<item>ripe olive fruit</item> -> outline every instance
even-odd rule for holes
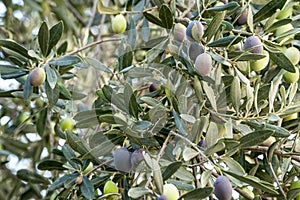
[[[230,200],[232,197],[232,187],[231,183],[227,177],[225,176],[219,176],[214,183],[214,193],[216,197],[220,200]]]
[[[186,34],[188,39],[191,41],[195,41],[200,42],[201,39],[204,33],[204,29],[203,26],[200,21],[196,20],[192,21],[191,21],[188,26],[186,30]]]
[[[290,189],[296,189],[300,188],[300,180],[293,182],[290,187]],[[296,200],[300,200],[300,195],[299,193],[296,197]]]
[[[204,54],[204,47],[200,44],[196,42],[192,42],[189,47],[189,55],[190,59],[194,61],[194,63],[198,55],[202,54],[203,52]]]
[[[288,48],[284,50],[284,54],[288,57],[293,64],[296,65],[299,63],[300,59],[300,51],[295,47],[291,47],[289,48]]]
[[[179,192],[175,185],[174,185],[170,183],[163,185],[163,197],[164,195],[167,199],[168,200],[177,200],[179,197]]]
[[[195,61],[195,65],[196,71],[197,73],[203,76],[208,76],[212,69],[212,59],[210,55],[206,53],[203,53],[198,56],[197,57]]]
[[[110,180],[106,182],[104,186],[103,192],[104,194],[117,193],[119,192],[119,190],[117,186],[113,181]]]
[[[44,68],[36,68],[30,72],[29,75],[29,81],[32,86],[36,87],[41,85],[45,82],[46,78],[46,74]]]
[[[256,36],[251,36],[247,38],[246,39],[243,46],[245,51],[250,50],[250,52],[255,53],[259,53],[259,54],[263,52],[263,48],[261,40]]]
[[[205,148],[207,147],[206,140],[205,139],[201,139],[198,144],[198,146]]]
[[[299,71],[298,67],[295,67],[295,71],[297,72],[294,73],[286,71],[283,75],[283,79],[288,83],[294,83],[298,81],[299,77]]]
[[[268,64],[270,59],[269,60],[269,55],[268,51],[264,50],[263,50],[262,54],[266,56],[265,57],[259,60],[251,61],[250,64],[251,69],[255,71],[260,71],[264,69]]]
[[[60,124],[61,126],[62,131],[69,130],[69,131],[73,130],[74,126],[74,122],[72,118],[68,117],[66,117],[66,118],[62,120]]]
[[[186,32],[186,28],[183,24],[179,23],[177,23],[174,25],[173,36],[174,34],[174,39],[180,42],[183,42],[185,38]]]
[[[113,157],[114,162],[113,162],[116,169],[123,172],[128,172],[132,169],[131,160],[131,154],[128,150],[127,148],[118,148],[114,151],[113,155],[114,159]]]
[[[126,26],[127,26],[125,17],[121,14],[119,14],[115,16],[112,21],[112,28],[113,32],[117,33],[118,34],[122,33],[126,30]]]
[[[138,166],[140,162],[142,162],[144,159],[143,153],[145,150],[141,148],[140,149],[136,149],[131,155],[131,162],[132,168],[134,168]]]
[[[242,25],[246,24],[247,20],[248,9],[247,8],[245,9],[244,10],[239,17],[236,22],[238,25]],[[242,9],[238,10],[241,11],[241,10]]]

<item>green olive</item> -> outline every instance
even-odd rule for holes
[[[298,67],[295,67],[295,71],[297,72],[294,73],[286,71],[283,75],[283,79],[288,83],[294,83],[298,81],[299,77],[299,71]]]
[[[250,62],[250,66],[252,70],[256,71],[260,71],[264,69],[268,64],[269,62],[269,55],[268,51],[265,50],[264,49],[262,54],[266,56],[265,57],[259,60],[253,61]]]
[[[179,192],[175,185],[174,185],[170,183],[163,185],[163,196],[167,197],[168,200],[177,200],[179,197]]]
[[[63,131],[67,130],[71,130],[69,131],[73,130],[74,126],[74,122],[72,118],[68,117],[64,119],[63,119],[60,124]]]
[[[113,32],[117,33],[118,34],[123,33],[126,29],[126,21],[125,17],[121,14],[119,14],[115,16],[112,21],[112,28]]]
[[[103,192],[104,194],[117,193],[119,192],[119,190],[117,186],[113,181],[110,180],[106,182],[104,186]]]

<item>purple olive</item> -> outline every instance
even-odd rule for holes
[[[203,52],[204,54],[204,47],[198,43],[197,42],[193,42],[190,44],[189,51],[189,55],[190,59],[194,61],[194,63],[198,55],[202,54]]]
[[[248,9],[247,8],[245,9],[244,10],[239,17],[236,22],[238,25],[242,25],[246,24],[247,20]],[[240,13],[241,9],[239,9],[239,11]]]
[[[132,168],[133,168],[137,167],[140,162],[144,160],[143,152],[145,151],[145,150],[141,148],[136,150],[132,153],[131,158],[131,162]]]
[[[251,36],[247,38],[246,39],[244,43],[244,50],[248,50],[251,49],[250,52],[255,53],[259,53],[259,54],[263,53],[263,48],[261,40],[256,36]]]
[[[198,56],[197,57],[195,61],[195,68],[197,73],[203,76],[208,76],[212,69],[212,59],[210,55],[206,53],[203,53]]]
[[[214,193],[216,197],[220,200],[230,200],[232,197],[232,187],[231,183],[227,177],[225,176],[219,176],[214,183]]]
[[[204,33],[204,29],[203,26],[200,21],[196,20],[192,21],[191,21],[188,26],[186,30],[186,34],[188,39],[191,41],[195,41],[200,42],[201,39]]]
[[[131,160],[131,152],[129,152],[127,148],[118,148],[114,151],[113,155],[114,159],[113,157],[114,162],[113,162],[116,169],[123,172],[128,172],[132,169]]]

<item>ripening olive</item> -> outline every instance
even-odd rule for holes
[[[183,24],[179,23],[178,23],[174,25],[173,36],[174,34],[174,39],[180,42],[183,42],[185,38],[186,32],[186,28]]]
[[[156,200],[168,200],[168,198],[167,197],[162,195],[162,196],[157,197]]]
[[[268,51],[265,50],[264,49],[262,54],[266,56],[265,57],[259,60],[251,61],[250,64],[251,69],[255,71],[260,71],[265,68],[268,65],[269,61],[269,55]]]
[[[141,149],[136,149],[131,155],[131,162],[132,168],[134,168],[138,166],[140,162],[144,160],[143,152],[145,151],[144,149],[140,148]]]
[[[293,64],[296,65],[299,63],[300,57],[300,51],[295,47],[289,47],[291,48],[286,48],[288,49],[284,50],[284,54],[288,57]]]
[[[263,52],[263,48],[261,40],[256,36],[251,36],[247,38],[246,39],[243,46],[246,51],[248,50],[253,53],[259,53],[259,54]]]
[[[46,76],[46,74],[44,68],[35,68],[34,70],[29,73],[29,81],[32,86],[36,87],[41,85],[45,82]]]
[[[163,185],[163,196],[164,196],[169,200],[177,200],[179,197],[179,192],[175,185],[174,185],[170,183]]]
[[[247,8],[245,9],[244,10],[239,17],[236,22],[238,25],[242,25],[246,24],[247,20],[248,9]],[[238,10],[241,11],[241,9]]]
[[[295,67],[295,71],[297,72],[294,73],[286,71],[283,75],[283,79],[288,83],[294,83],[298,81],[299,77],[299,71],[298,67]]]
[[[117,33],[118,34],[123,33],[126,29],[126,21],[125,17],[121,14],[119,14],[115,16],[112,21],[112,28],[113,32]]]
[[[232,197],[232,187],[231,183],[227,177],[225,176],[219,176],[214,183],[214,193],[216,197],[220,200],[230,200]]]
[[[210,55],[206,53],[203,53],[198,56],[197,57],[195,61],[195,65],[196,71],[197,73],[203,76],[208,76],[212,69],[212,59]]]
[[[113,156],[114,162],[113,162],[116,169],[123,172],[128,172],[132,169],[131,160],[131,154],[128,150],[127,148],[118,148],[114,151]]]
[[[194,61],[194,63],[198,55],[202,54],[203,52],[204,54],[204,47],[200,44],[196,42],[192,42],[189,47],[189,55],[190,59]]]
[[[191,21],[188,26],[186,30],[186,35],[189,40],[194,41],[200,42],[200,41],[203,35],[204,31],[204,30],[203,26],[200,21],[196,20],[192,21]]]

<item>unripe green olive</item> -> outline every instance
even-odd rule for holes
[[[194,63],[198,55],[202,54],[203,52],[204,54],[204,47],[200,44],[196,42],[192,42],[189,47],[189,55],[190,59],[194,61]]]
[[[284,34],[289,31],[293,30],[294,29],[293,25],[289,23],[289,24],[284,25],[279,27],[279,28],[276,29],[275,36],[280,36]],[[279,42],[283,41],[282,40],[287,38],[291,39],[295,36],[292,35],[290,35],[284,38],[280,38],[276,40]]]
[[[225,176],[219,176],[214,183],[214,193],[216,197],[220,200],[231,200],[232,196],[232,187],[231,183],[227,177]]]
[[[179,196],[179,192],[175,185],[174,185],[170,183],[163,185],[163,196],[164,196],[169,200],[178,200]]]
[[[257,53],[259,54],[263,52],[263,48],[261,40],[256,36],[251,36],[247,38],[246,39],[243,46],[246,51],[248,50],[253,53]]]
[[[260,71],[265,68],[268,65],[269,61],[269,55],[268,51],[265,50],[264,49],[262,54],[266,56],[265,57],[259,60],[251,61],[250,64],[251,69],[255,71]]]
[[[61,128],[63,131],[68,130],[70,131],[73,130],[74,126],[74,122],[72,118],[68,117],[66,117],[66,118],[62,120],[60,124],[61,126]]]
[[[126,26],[127,26],[125,17],[121,14],[119,14],[115,16],[112,21],[112,28],[113,32],[117,33],[118,34],[122,33],[126,30]]]
[[[196,20],[192,21],[191,21],[188,26],[186,30],[186,35],[189,40],[194,41],[200,42],[201,39],[204,33],[204,29],[203,26],[200,21]]]
[[[93,170],[93,166],[94,167],[92,162],[89,162],[89,165],[84,169],[83,174],[86,174]]]
[[[127,148],[117,148],[114,152],[113,156],[114,161],[114,165],[117,170],[124,172],[128,172],[132,169],[131,160],[131,154],[128,150]]]
[[[212,59],[210,55],[206,53],[203,53],[201,54],[196,58],[195,63],[195,68],[197,73],[203,76],[208,76],[212,69]]]
[[[294,73],[286,71],[283,75],[283,79],[288,83],[294,83],[298,81],[299,77],[299,71],[298,67],[295,67],[295,71],[297,72]]]
[[[29,81],[32,86],[36,87],[41,85],[45,82],[46,78],[46,74],[44,68],[35,68],[34,70],[29,73]]]
[[[106,182],[104,186],[103,192],[104,194],[117,193],[119,192],[119,190],[117,186],[113,181],[110,180]]]
[[[295,47],[289,47],[291,48],[286,48],[288,49],[284,50],[284,54],[288,57],[293,64],[296,65],[299,63],[300,57],[300,51]]]
[[[174,25],[173,36],[174,34],[174,39],[180,42],[183,42],[185,38],[186,32],[186,28],[183,24],[179,23],[177,23]]]

